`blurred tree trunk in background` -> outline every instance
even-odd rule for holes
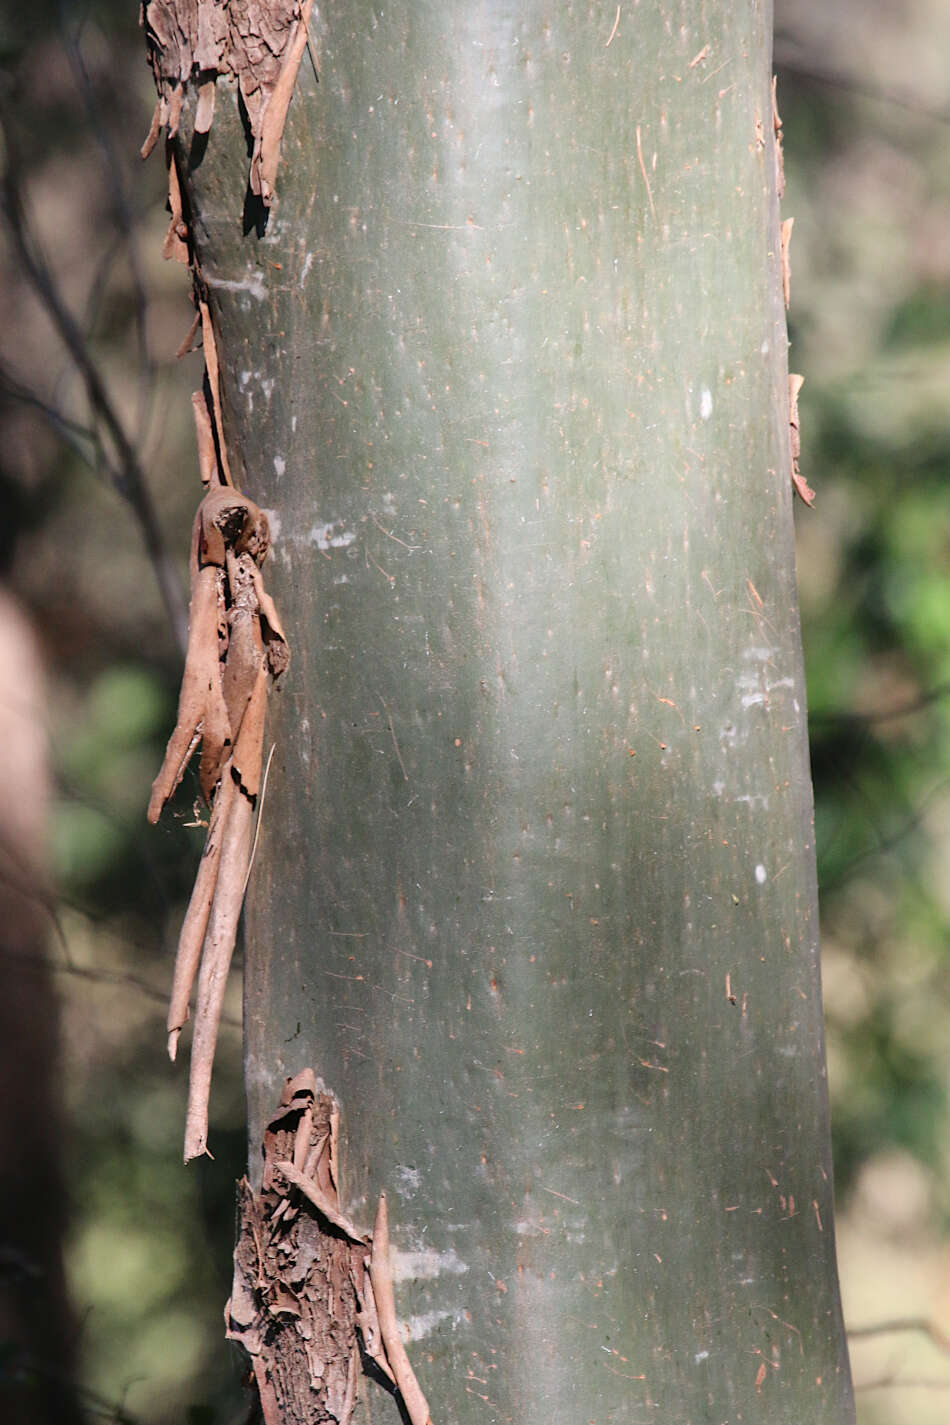
[[[436,1422],[755,1421],[843,1425],[853,1414],[836,1282],[811,809],[790,505],[786,350],[771,109],[769,7],[720,0],[682,5],[421,4],[390,10],[350,1],[321,7],[310,25],[321,81],[304,61],[285,136],[278,202],[261,237],[240,222],[248,159],[241,124],[221,82],[212,134],[187,152],[193,236],[219,339],[228,447],[247,493],[276,512],[275,591],[295,660],[270,709],[274,757],[247,912],[246,1055],[251,1169],[284,1077],[312,1064],[343,1104],[345,1206],[368,1226],[377,1192],[389,1188],[397,1255],[397,1306]],[[367,1383],[375,1419],[398,1420],[398,1408]]]
[[[0,1295],[0,1413],[6,1425],[71,1425],[81,1419],[74,1387],[76,1327],[66,1296],[62,1257],[67,1205],[63,1170],[62,1091],[58,1078],[56,1006],[46,951],[50,924],[46,867],[50,781],[47,744],[48,711],[37,643],[31,626],[12,596],[0,587],[0,948],[4,987],[0,1000]]]

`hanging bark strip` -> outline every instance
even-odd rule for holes
[[[179,940],[168,1018],[168,1052],[174,1061],[197,977],[184,1161],[207,1152],[208,1104],[217,1032],[252,853],[252,815],[261,790],[262,744],[268,685],[290,662],[286,639],[261,574],[271,541],[265,513],[234,487],[224,434],[215,331],[188,224],[177,147],[168,142],[170,224],[163,255],[190,263],[197,315],[178,352],[185,353],[201,330],[205,361],[204,388],[192,396],[201,480],[207,491],[194,519],[190,559],[191,597],[189,641],[176,721],[149,803],[149,820],[156,822],[200,744],[200,788],[212,807],[206,843]],[[385,1193],[380,1198],[374,1233],[361,1233],[339,1206],[337,1104],[308,1069],[287,1083],[277,1112],[265,1132],[263,1190],[255,1195],[245,1177],[239,1185],[241,1218],[231,1298],[226,1309],[227,1336],[241,1344],[251,1359],[265,1425],[347,1425],[356,1403],[361,1357],[371,1360],[399,1396],[412,1425],[431,1425],[428,1406],[409,1362],[395,1316]],[[144,0],[142,11],[159,98],[142,157],[148,156],[164,127],[169,141],[176,137],[189,83],[196,88],[194,132],[207,133],[213,121],[217,76],[236,77],[253,136],[249,186],[267,208],[274,200],[282,134],[307,38],[313,0],[248,0],[240,5],[202,0]]]
[[[217,454],[224,446],[214,441],[215,415],[201,391],[193,396],[200,470],[208,490],[195,516],[190,555],[191,595],[189,640],[176,723],[153,788],[147,816],[154,823],[177,787],[196,748],[201,745],[199,776],[203,795],[213,805],[208,836],[180,936],[168,1018],[168,1054],[175,1060],[180,1032],[187,1019],[196,974],[198,979],[185,1140],[185,1161],[207,1152],[207,1118],[213,1060],[228,972],[236,938],[250,855],[252,817],[260,787],[263,737],[268,682],[286,669],[290,655],[275,607],[264,589],[261,568],[271,545],[267,518],[250,499],[222,481]],[[213,367],[208,376],[213,393],[217,372]]]
[[[791,475],[794,490],[807,506],[814,507],[816,493],[808,484],[799,467],[801,448],[798,397],[804,381],[804,376],[790,373],[788,378]],[[780,201],[785,191],[783,140],[783,125],[777,102],[777,76],[773,76],[771,90],[777,196]],[[795,218],[787,218],[781,222],[780,237],[781,282],[785,309],[789,309],[791,297],[791,276],[790,247]]]
[[[264,1163],[261,1192],[255,1195],[246,1177],[239,1185],[240,1228],[235,1249],[232,1294],[225,1311],[228,1338],[239,1343],[250,1358],[266,1425],[347,1425],[356,1402],[361,1356],[369,1358],[398,1391],[412,1425],[431,1425],[427,1404],[409,1363],[396,1322],[389,1257],[388,1225],[383,1194],[374,1233],[360,1232],[341,1210],[336,1147],[338,1113],[336,1104],[309,1068],[286,1082],[279,1107],[265,1131],[262,1149]]]
[[[790,373],[788,378],[789,384],[789,415],[792,481],[796,491],[807,506],[813,506],[816,496],[799,469],[801,446],[798,397],[805,378],[801,375]]]
[[[779,201],[783,198],[785,190],[785,178],[783,136],[783,124],[778,107],[777,98],[777,89],[778,79],[777,75],[773,75],[771,90],[773,128],[775,144],[776,186],[776,191]]]
[[[240,5],[216,3],[212,0],[145,0],[142,11],[149,57],[159,96],[149,132],[141,151],[144,158],[152,151],[163,128],[170,140],[176,138],[188,83],[196,85],[195,133],[208,133],[213,121],[217,77],[230,76],[237,80],[253,139],[248,186],[267,208],[274,200],[283,129],[302,57],[306,48],[313,0],[248,0]]]

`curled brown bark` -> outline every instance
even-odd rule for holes
[[[231,485],[222,483],[215,451],[224,449],[220,429],[216,446],[214,414],[201,392],[193,398],[201,474],[209,489],[196,512],[191,543],[191,598],[189,640],[176,723],[152,791],[147,815],[156,822],[200,743],[200,788],[213,807],[205,848],[180,936],[168,1017],[168,1054],[175,1059],[181,1030],[188,1017],[193,984],[198,979],[185,1141],[185,1161],[207,1152],[208,1101],[217,1034],[249,867],[252,819],[260,788],[268,681],[286,668],[290,657],[278,616],[264,588],[261,567],[271,546],[267,515]]]
[[[145,0],[142,12],[151,64],[160,96],[142,152],[144,158],[153,150],[163,127],[171,139],[177,134],[188,83],[196,88],[195,132],[209,132],[215,108],[215,80],[220,76],[236,78],[250,126],[253,143],[248,186],[267,208],[274,201],[283,130],[306,43],[313,0],[247,0],[241,4],[218,5],[210,0]]]
[[[227,1336],[242,1346],[250,1358],[266,1425],[347,1425],[356,1401],[361,1355],[370,1358],[399,1393],[412,1425],[431,1425],[428,1408],[403,1346],[396,1318],[389,1261],[388,1218],[383,1194],[374,1232],[361,1232],[343,1212],[335,1175],[337,1104],[309,1068],[286,1082],[279,1107],[267,1126],[262,1147],[264,1162],[261,1191],[256,1195],[245,1178],[239,1186],[241,1216],[231,1297],[226,1308]]]

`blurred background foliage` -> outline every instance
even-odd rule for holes
[[[143,820],[148,790],[173,718],[181,653],[155,578],[156,553],[184,580],[190,521],[198,491],[188,395],[200,379],[200,357],[173,358],[192,318],[185,271],[160,257],[166,223],[163,165],[137,158],[155,102],[133,6],[124,0],[42,0],[0,13],[0,101],[7,205],[20,202],[31,251],[68,308],[140,459],[157,513],[161,550],[147,549],[117,453],[7,226],[0,233],[0,484],[7,513],[0,538],[1,574],[34,618],[49,671],[49,731],[57,783],[49,836],[57,900],[50,908],[49,944],[61,1005],[62,1052],[56,1075],[68,1118],[66,1152],[72,1214],[66,1261],[83,1351],[83,1385],[90,1417],[218,1423],[244,1418],[238,1365],[222,1342],[221,1309],[229,1288],[234,1182],[244,1168],[238,984],[233,985],[214,1078],[212,1138],[217,1160],[180,1167],[185,1078],[164,1060],[164,1004],[170,960],[203,835],[186,813],[153,831]],[[791,368],[804,374],[802,471],[819,494],[815,511],[797,507],[800,582],[810,700],[842,1281],[863,1425],[939,1425],[950,1413],[950,1033],[950,199],[950,9],[940,0],[776,0],[776,58],[789,180],[782,213],[793,216]]]

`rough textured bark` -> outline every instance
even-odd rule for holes
[[[788,386],[769,68],[770,8],[755,3],[419,4],[389,10],[349,0],[315,9],[310,28],[321,80],[304,64],[284,135],[279,199],[262,238],[241,232],[247,149],[223,82],[210,139],[191,146],[190,223],[217,335],[226,433],[240,485],[274,514],[275,590],[296,658],[270,714],[276,751],[247,914],[246,1031],[252,1167],[284,1076],[312,1064],[343,1106],[345,1211],[367,1223],[380,1187],[391,1191],[399,1309],[436,1422],[759,1421],[840,1425],[853,1417],[835,1271],[810,790],[792,542]],[[178,142],[185,157],[196,94],[189,93]],[[377,1400],[373,1419],[398,1420],[395,1402]]]
[[[255,1193],[246,1178],[239,1186],[239,1225],[234,1284],[227,1311],[228,1337],[241,1343],[253,1364],[265,1425],[310,1425],[316,1421],[346,1421],[352,1409],[359,1365],[357,1338],[360,1293],[365,1273],[366,1241],[353,1241],[331,1221],[327,1224],[298,1197],[292,1202],[280,1164],[298,1164],[302,1183],[313,1179],[334,1209],[337,1189],[331,1168],[334,1107],[329,1095],[319,1092],[312,1073],[299,1075],[286,1086],[278,1112],[270,1122],[264,1140],[262,1187]]]

